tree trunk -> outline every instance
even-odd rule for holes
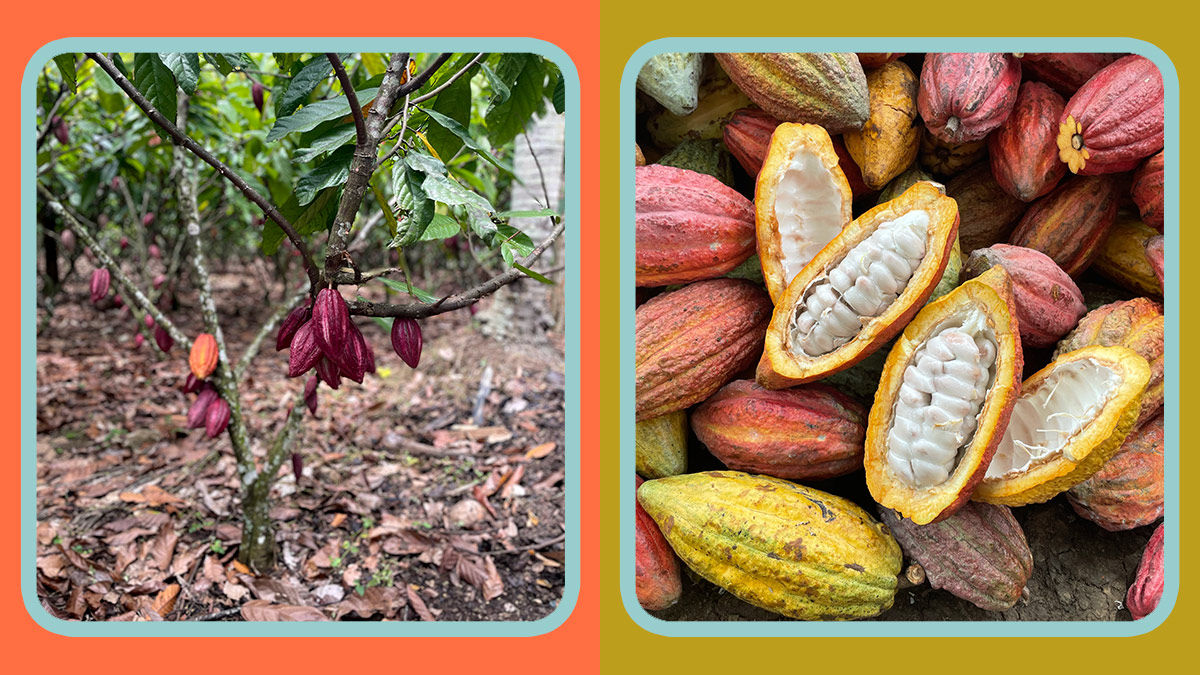
[[[274,528],[269,514],[270,506],[269,494],[272,480],[255,480],[249,488],[244,490],[242,499],[243,519],[243,529],[238,558],[244,564],[256,572],[264,572],[273,568],[276,561],[276,545]]]

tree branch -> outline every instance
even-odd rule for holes
[[[419,88],[448,61],[452,54],[448,53],[441,53],[427,68],[404,83],[396,93],[396,97],[406,96]],[[407,62],[404,67],[407,68]]]
[[[165,118],[120,72],[108,58],[99,53],[88,53],[87,56],[97,63],[148,117],[168,134],[176,144],[182,146],[218,171],[232,183],[253,203],[263,210],[264,214],[281,228],[292,243],[301,253],[310,282],[315,286],[320,280],[319,273],[313,262],[308,247],[292,225],[279,211],[275,206],[258,193],[239,175],[215,157],[196,142],[178,129],[173,123]]]
[[[356,93],[342,62],[336,53],[326,53],[327,58],[330,62],[346,96],[350,107],[356,130],[357,144],[363,144],[367,143],[367,132],[361,108]]]

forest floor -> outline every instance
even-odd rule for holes
[[[564,362],[562,336],[501,342],[480,335],[466,309],[423,320],[424,348],[419,368],[411,370],[395,355],[383,327],[359,320],[380,369],[359,385],[345,380],[337,391],[320,386],[318,413],[304,421],[297,443],[298,465],[286,461],[272,491],[272,517],[277,524],[278,566],[258,576],[236,561],[240,537],[239,484],[227,435],[209,441],[202,430],[187,430],[185,416],[193,396],[180,393],[188,372],[187,355],[178,345],[166,356],[150,341],[134,350],[135,319],[118,309],[100,312],[88,302],[88,275],[76,272],[41,327],[37,345],[37,587],[44,609],[58,618],[81,620],[535,620],[552,613],[562,598],[565,580],[564,531]],[[287,353],[273,351],[273,332],[246,374],[240,397],[256,455],[260,458],[306,380],[286,378]],[[243,276],[216,274],[212,281],[230,357],[237,360],[263,320],[263,293]],[[170,316],[192,337],[203,328],[190,296]],[[477,424],[472,415],[482,375],[489,366],[495,372]]]

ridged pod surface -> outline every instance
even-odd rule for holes
[[[411,369],[418,366],[423,346],[423,336],[420,325],[415,319],[399,317],[394,320],[391,330],[391,340],[394,351]]]
[[[972,252],[963,268],[962,279],[978,277],[996,264],[1004,267],[1011,277],[1022,344],[1028,347],[1051,347],[1077,325],[1086,312],[1083,296],[1075,282],[1049,257],[1036,250],[1003,244],[995,245]]]
[[[927,127],[935,136],[949,143],[960,143],[982,140],[993,130],[1000,126],[1009,115],[1016,100],[1021,78],[1021,64],[1015,57],[1006,53],[932,53],[926,55],[922,67],[918,102],[921,115]]]
[[[324,354],[334,359],[338,359],[344,351],[348,340],[350,319],[348,307],[340,292],[333,288],[324,288],[319,291],[313,304],[311,321],[314,339]]]
[[[817,125],[780,124],[776,129],[769,145],[769,152],[757,177],[754,203],[758,254],[766,287],[773,301],[778,301],[791,281],[852,219],[852,193],[829,134]]]
[[[1151,375],[1144,392],[1137,424],[1142,425],[1162,410],[1164,397],[1164,332],[1165,322],[1162,305],[1147,298],[1136,298],[1131,300],[1114,302],[1091,311],[1081,319],[1075,329],[1059,342],[1053,358],[1087,346],[1120,346],[1132,349],[1149,363]]]
[[[1081,516],[1096,523],[1108,531],[1122,531],[1151,524],[1163,516],[1164,496],[1164,446],[1165,442],[1163,418],[1160,414],[1128,435],[1120,450],[1097,473],[1068,491],[1067,497],[1075,511]]]
[[[997,449],[1018,396],[1023,359],[1010,278],[999,265],[922,309],[899,337],[888,356],[869,416],[864,462],[868,488],[875,501],[920,525],[946,518],[967,503]]]
[[[288,377],[292,378],[300,376],[312,369],[322,357],[323,353],[316,341],[313,330],[313,323],[309,321],[300,326],[292,339],[290,347]]]
[[[1128,590],[1126,598],[1126,606],[1135,620],[1140,619],[1154,611],[1160,601],[1165,583],[1164,548],[1164,524],[1160,523],[1146,546],[1133,583]]]
[[[1074,174],[1095,175],[1127,171],[1136,167],[1141,160],[1164,148],[1164,87],[1161,73],[1151,61],[1141,55],[1130,55],[1121,58],[1099,71],[1070,98],[1061,116],[1057,143],[1060,158]]]
[[[778,391],[768,390],[749,380],[737,380],[726,385],[697,408],[691,415],[691,426],[699,440],[729,469],[795,480],[833,478],[858,470],[862,464],[863,443],[866,431],[866,410],[858,403],[831,387],[814,384]]]
[[[1165,287],[1165,261],[1164,238],[1161,234],[1147,241],[1145,252],[1146,257],[1159,282],[1160,286]]]
[[[957,175],[987,157],[987,139],[961,143],[949,143],[933,135],[927,127],[923,133],[918,155],[918,165],[936,176],[946,178]]]
[[[751,177],[757,176],[767,155],[772,135],[780,122],[768,113],[754,108],[747,108],[735,112],[724,127],[724,143],[734,157]]]
[[[777,300],[756,377],[761,386],[776,389],[812,381],[852,366],[891,339],[926,302],[941,279],[957,238],[958,212],[954,200],[946,197],[938,183],[918,183],[896,199],[875,207],[848,225],[797,274]]]
[[[230,407],[226,401],[218,397],[207,407],[205,418],[206,437],[212,439],[220,435],[227,427],[230,419],[231,413]]]
[[[995,179],[987,163],[981,163],[956,176],[946,184],[947,195],[956,200],[960,214],[959,240],[964,254],[1007,240],[1015,227],[1029,208],[1029,204],[1021,201],[1006,192]]]
[[[678,290],[658,295],[637,308],[635,316],[636,365],[635,369],[637,421],[646,420],[686,408],[705,399],[745,368],[753,364],[762,349],[762,341],[771,312],[770,298],[759,286],[743,280],[716,279],[693,283]]]
[[[1039,82],[1026,82],[1021,85],[1013,112],[997,130],[988,136],[988,149],[992,173],[1005,191],[1024,202],[1029,202],[1051,191],[1067,172],[1067,168],[1059,159],[1055,141],[1058,131],[1058,122],[1065,104],[1064,99],[1048,86]]]
[[[192,373],[199,379],[207,379],[215,370],[219,356],[217,344],[214,336],[203,332],[194,340],[189,356],[189,366]]]
[[[783,122],[818,124],[831,133],[838,133],[862,127],[869,115],[869,102],[865,73],[854,53],[722,53],[715,56],[730,78],[758,106]]]
[[[675,604],[683,592],[678,559],[655,522],[635,499],[635,591],[640,605],[647,610],[663,610]],[[643,482],[640,477],[635,477],[635,485],[639,489]]]
[[[276,345],[276,351],[281,351],[289,347],[298,329],[309,320],[311,313],[311,303],[307,301],[290,311],[281,323],[277,334]]]
[[[837,496],[778,479],[735,472],[716,471],[647,481],[638,489],[638,499],[676,553],[695,573],[751,604],[788,617],[809,620],[844,620],[875,616],[892,606],[902,561],[901,550],[887,529],[854,503]]]
[[[1025,381],[1001,442],[973,496],[976,501],[1013,506],[1044,502],[1091,477],[1116,453],[1135,424],[1142,392],[1150,376],[1150,368],[1143,357],[1124,347],[1086,347],[1063,355]]]
[[[1164,177],[1164,155],[1162,151],[1146,159],[1135,173],[1131,193],[1142,217],[1143,222],[1161,232],[1164,226],[1163,197]]]
[[[675,115],[686,115],[694,111],[698,102],[698,93],[703,66],[703,54],[695,53],[668,53],[657,54],[648,59],[637,76],[637,88],[652,97]]]
[[[936,589],[943,589],[985,610],[1002,611],[1013,607],[1020,598],[1033,570],[1033,558],[1022,529],[1008,507],[971,502],[965,505],[945,520],[925,525],[918,525],[888,509],[880,508],[881,520],[891,531],[907,557],[920,563],[931,586]]]
[[[636,423],[635,464],[637,474],[652,479],[681,474],[687,471],[687,435],[688,425],[687,414],[684,409]]]
[[[1041,251],[1052,258],[1063,270],[1073,277],[1077,277],[1091,265],[1116,218],[1119,201],[1119,185],[1113,176],[1084,176],[1067,180],[1034,204],[1025,214],[1009,238],[1009,243]]]
[[[92,303],[96,303],[106,297],[110,288],[111,278],[111,274],[107,268],[98,268],[93,271],[90,283],[90,298]]]
[[[1026,53],[1021,58],[1023,73],[1029,78],[1049,85],[1064,97],[1070,97],[1094,75],[1106,66],[1115,61],[1118,55],[1109,53]]]
[[[1157,231],[1143,223],[1133,214],[1120,214],[1103,243],[1093,264],[1093,269],[1122,287],[1139,295],[1162,296],[1163,287],[1146,255],[1146,249],[1150,239],[1158,235]]]
[[[636,168],[635,210],[636,214],[636,282],[638,286],[662,286],[723,276],[751,256],[755,249],[755,206],[739,193],[711,176],[669,166],[650,165]]]
[[[186,420],[188,429],[200,428],[204,426],[207,418],[207,412],[211,404],[219,398],[215,389],[209,388],[203,388],[199,393],[196,399],[189,409]]]
[[[866,75],[870,102],[870,115],[861,130],[848,130],[843,137],[847,150],[860,169],[866,186],[874,190],[882,189],[887,183],[906,169],[916,159],[921,140],[922,130],[918,115],[916,99],[919,85],[917,77],[907,65],[898,61],[893,61],[873,70]]]

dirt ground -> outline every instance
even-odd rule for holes
[[[336,392],[321,385],[317,416],[306,418],[298,443],[300,480],[287,462],[274,486],[272,515],[278,524],[279,564],[272,573],[256,577],[236,561],[239,537],[238,482],[228,438],[206,439],[202,430],[187,431],[184,417],[193,397],[180,392],[189,367],[181,347],[164,356],[151,341],[133,349],[134,319],[115,309],[101,312],[88,302],[87,270],[80,270],[44,325],[38,339],[38,587],[44,608],[57,617],[82,620],[296,619],[313,620],[536,620],[555,610],[565,584],[564,527],[564,370],[562,336],[500,343],[480,335],[466,309],[423,321],[425,343],[420,368],[411,371],[392,351],[386,331],[372,322],[359,321],[381,370],[361,385],[346,381]],[[266,345],[251,367],[241,395],[257,457],[280,425],[288,402],[303,391],[304,379],[286,379],[286,352],[278,352]],[[261,293],[241,277],[217,274],[213,280],[225,338],[236,360],[259,326]],[[471,419],[482,374],[488,366],[495,372],[479,425]],[[170,314],[190,336],[200,332],[198,312],[185,309]]]

